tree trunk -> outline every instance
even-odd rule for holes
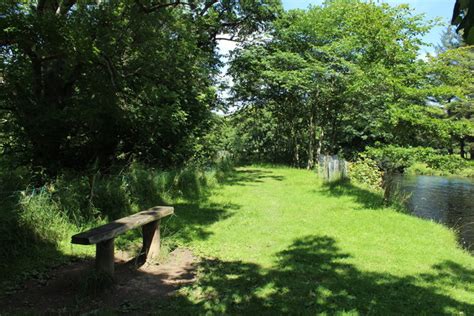
[[[314,115],[313,111],[311,111],[309,125],[309,133],[308,152],[308,156],[307,169],[309,170],[313,168],[314,166],[314,149],[315,129]]]
[[[321,128],[321,132],[320,135],[318,139],[318,143],[316,151],[316,159],[320,160],[319,159],[321,155],[323,140],[325,135],[323,130]]]
[[[293,125],[291,128],[291,138],[292,144],[291,144],[293,152],[293,163],[295,167],[299,167],[300,165],[300,161],[299,150],[300,146],[298,141],[297,134],[295,131],[295,129]]]
[[[294,157],[294,162],[296,167],[299,167],[300,165],[299,148],[299,144],[297,140],[295,139]]]
[[[465,142],[465,139],[463,138],[461,138],[460,143],[460,154],[461,158],[466,158],[465,155],[466,157],[465,144],[466,146]]]

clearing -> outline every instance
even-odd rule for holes
[[[252,166],[238,169],[222,185],[210,193],[205,201],[175,203],[175,215],[163,224],[165,235],[182,249],[189,248],[197,259],[187,280],[197,279],[178,288],[174,286],[162,295],[148,295],[152,302],[147,303],[127,300],[130,311],[153,311],[163,314],[268,314],[272,313],[309,314],[438,315],[450,314],[457,315],[474,315],[474,258],[457,245],[455,234],[444,226],[413,217],[382,206],[380,196],[349,184],[324,185],[313,172],[283,167]],[[118,312],[117,303],[108,307]],[[153,274],[149,273],[149,282],[153,282]]]

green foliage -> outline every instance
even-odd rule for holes
[[[434,169],[446,171],[450,173],[455,173],[462,169],[465,165],[465,161],[461,157],[454,155],[441,154],[440,152],[432,148],[426,147],[399,147],[392,145],[388,146],[376,148],[367,148],[367,155],[378,162],[379,167],[385,170],[400,170],[402,171],[416,163],[425,163],[427,167]]]
[[[320,7],[315,5],[306,11],[298,10],[288,12],[274,22],[270,40],[248,44],[234,54],[230,69],[234,82],[233,90],[234,96],[244,107],[238,115],[239,127],[250,126],[241,132],[241,138],[252,144],[251,153],[255,153],[258,158],[272,156],[274,161],[289,163],[299,166],[306,160],[307,167],[312,167],[318,153],[333,154],[343,153],[351,158],[368,146],[382,140],[394,141],[404,128],[390,125],[387,119],[391,104],[400,111],[398,117],[411,118],[410,113],[401,111],[412,104],[424,105],[428,94],[427,71],[426,63],[417,59],[418,50],[422,42],[419,38],[430,29],[431,23],[424,22],[422,16],[414,15],[408,6],[391,7],[385,4],[380,5],[358,1],[331,1]],[[429,127],[431,137],[438,137],[436,125]],[[248,160],[257,160],[249,153]],[[424,121],[425,117],[420,116],[419,121]],[[415,126],[419,122],[409,122]]]
[[[292,162],[292,155],[297,154],[294,147],[291,146],[291,135],[286,134],[286,130],[280,129],[277,120],[273,117],[272,113],[264,108],[249,108],[232,115],[230,121],[235,132],[232,141],[231,151],[236,162],[244,164],[252,162],[267,162],[271,163]],[[299,166],[296,160],[294,163]]]
[[[282,8],[278,0],[209,2],[202,0],[187,4],[180,1],[168,3],[145,0],[137,1],[45,1],[2,1],[0,8],[2,15],[0,23],[0,144],[2,153],[17,158],[16,164],[32,164],[45,169],[48,174],[55,175],[64,168],[83,170],[96,163],[102,170],[117,162],[137,160],[167,168],[181,166],[195,155],[197,147],[207,145],[200,141],[212,126],[214,117],[212,110],[222,107],[215,88],[221,64],[217,49],[218,34],[225,33],[241,40],[257,31],[265,31],[268,22],[276,17]]]
[[[54,201],[52,201],[50,195],[41,191],[39,193],[29,196],[24,195],[20,203],[19,219],[19,229],[32,238],[31,242],[35,244],[45,242],[51,242],[57,244],[61,241],[69,237],[69,232],[73,230],[73,227],[70,223],[58,204]]]
[[[364,186],[377,191],[381,189],[382,185],[382,181],[383,173],[380,169],[376,161],[370,158],[364,154],[360,154],[358,159],[354,162],[350,163],[349,168],[349,178],[359,185]]]
[[[412,164],[412,165],[405,169],[405,173],[409,175],[443,175],[441,171],[435,170],[431,168],[425,163],[420,162],[416,162]]]
[[[194,153],[190,160],[190,163],[205,167],[215,163],[216,161],[220,161],[230,157],[232,153],[233,149],[236,130],[232,125],[231,121],[227,117],[214,114],[213,116],[207,133],[195,141]]]
[[[453,128],[453,124],[449,121],[444,119],[444,110],[418,105],[409,105],[411,106],[399,107],[395,106],[389,108],[388,112],[389,118],[389,128],[393,135],[391,138],[392,142],[396,144],[428,147],[429,146],[435,147],[444,145],[446,148],[450,145]]]
[[[435,169],[429,166],[425,163],[415,162],[415,163],[406,169],[405,168],[405,173],[409,175],[422,175],[445,176],[451,176],[474,177],[474,167],[467,164],[464,164],[463,168],[457,170],[453,173],[448,170],[440,169]]]
[[[144,166],[138,163],[134,163],[116,173],[110,174],[95,173],[89,176],[78,174],[67,174],[51,180],[39,189],[26,189],[22,191],[10,191],[11,201],[5,197],[0,201],[3,219],[0,231],[2,238],[0,253],[3,257],[0,267],[7,265],[16,257],[32,249],[48,245],[54,248],[69,247],[70,236],[78,232],[157,205],[168,205],[180,200],[189,201],[198,201],[206,198],[210,189],[215,188],[233,169],[232,162],[227,159],[223,159],[207,170],[191,166],[181,169],[164,171]],[[130,244],[130,236],[123,236],[123,242],[118,241],[125,246]],[[9,174],[3,179],[7,180],[13,175]],[[141,237],[134,234],[131,239]]]

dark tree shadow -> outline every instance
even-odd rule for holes
[[[271,179],[277,181],[284,181],[285,177],[278,175],[274,175],[272,171],[266,170],[256,169],[251,170],[237,170],[229,174],[223,179],[221,181],[222,184],[227,185],[232,185],[230,186],[237,185],[242,186],[249,185],[253,183],[262,183],[264,179]]]
[[[386,273],[362,271],[348,262],[351,255],[340,250],[333,238],[326,236],[307,236],[296,240],[286,250],[276,253],[278,260],[273,268],[266,269],[256,264],[237,261],[225,261],[217,259],[203,259],[198,265],[197,281],[191,284],[195,271],[194,267],[185,268],[179,276],[168,276],[165,269],[162,273],[150,273],[142,271],[127,272],[126,265],[119,266],[116,272],[121,275],[121,283],[141,281],[139,293],[129,292],[106,295],[110,301],[91,300],[87,298],[72,300],[73,296],[69,295],[69,301],[55,302],[54,307],[67,313],[75,311],[85,312],[92,311],[96,313],[107,312],[111,313],[124,312],[122,301],[127,298],[126,312],[154,313],[162,315],[275,315],[283,314],[302,315],[322,314],[327,315],[353,314],[360,315],[472,315],[474,311],[474,302],[464,302],[450,297],[444,290],[455,286],[468,292],[472,287],[474,272],[451,261],[445,261],[433,266],[433,272],[402,277]],[[176,278],[186,281],[183,289],[174,296],[165,297],[178,288],[180,283],[168,283]],[[73,281],[66,284],[77,292]],[[53,297],[60,297],[60,293],[55,293]]]
[[[185,242],[189,242],[193,240],[203,240],[209,238],[211,234],[207,229],[208,226],[214,223],[228,218],[233,215],[233,211],[239,210],[240,206],[236,204],[221,204],[213,203],[202,205],[198,203],[180,203],[173,205],[175,209],[175,214],[168,219],[163,220],[162,230],[164,237],[173,236]]]
[[[336,197],[349,196],[353,197],[355,201],[365,208],[370,209],[376,209],[384,207],[384,201],[382,196],[376,193],[363,189],[351,184],[349,180],[341,180],[323,184],[323,188],[320,192],[328,196]]]
[[[278,253],[279,260],[277,266],[268,270],[255,264],[236,261],[222,261],[215,259],[204,260],[200,267],[199,279],[190,292],[198,296],[193,298],[191,294],[177,296],[170,301],[156,306],[156,311],[189,314],[251,314],[319,314],[336,315],[344,312],[365,315],[447,315],[463,313],[467,315],[474,313],[474,303],[468,303],[456,300],[444,293],[439,284],[448,287],[455,285],[468,288],[474,274],[474,270],[469,270],[449,261],[435,266],[435,273],[400,277],[389,274],[361,271],[343,259],[350,258],[350,254],[341,252],[332,238],[325,236],[309,236],[297,240],[286,250]],[[421,287],[420,283],[429,283]]]

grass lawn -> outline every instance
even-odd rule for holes
[[[182,288],[175,298],[157,303],[156,311],[161,313],[202,314],[262,314],[289,313],[293,314],[406,315],[474,315],[474,258],[457,246],[455,234],[441,225],[413,217],[382,206],[379,195],[346,184],[326,186],[312,172],[282,167],[253,166],[241,168],[203,202],[196,204],[177,203],[176,216],[168,221],[165,228],[174,235],[180,245],[191,248],[196,254],[205,258],[200,262],[198,280],[195,284]]]

